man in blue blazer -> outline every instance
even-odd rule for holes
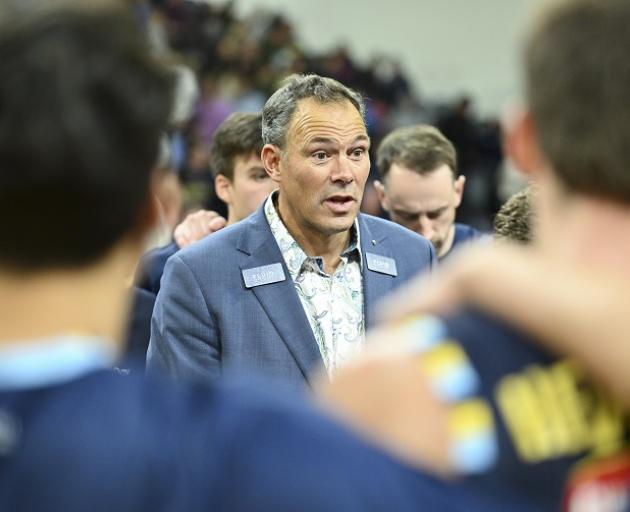
[[[406,467],[358,439],[299,399],[236,385],[189,386],[153,381],[137,375],[122,377],[106,369],[120,351],[128,289],[123,284],[158,216],[149,191],[160,135],[165,128],[171,104],[171,77],[151,59],[124,2],[111,2],[119,8],[103,8],[104,2],[60,9],[48,6],[41,16],[2,19],[0,34],[0,201],[0,491],[0,511],[94,512],[199,511],[350,512],[461,511],[449,487]]]
[[[291,77],[268,101],[263,110],[263,165],[278,187],[257,212],[237,225],[226,229],[176,254],[167,264],[154,311],[147,365],[149,372],[164,372],[178,378],[213,379],[225,371],[258,372],[300,387],[322,364],[331,376],[362,348],[365,329],[372,321],[371,309],[378,300],[421,270],[431,269],[436,259],[429,241],[392,223],[358,213],[370,165],[368,153],[370,143],[364,120],[364,105],[360,95],[334,80],[311,75]]]

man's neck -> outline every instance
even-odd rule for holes
[[[276,203],[275,201],[276,210],[287,230],[307,255],[312,257],[317,256],[323,259],[325,272],[332,274],[340,263],[341,259],[341,255],[348,245],[350,236],[350,229],[340,233],[327,234],[305,225],[290,221],[295,218],[293,215],[287,214],[289,206],[279,197]]]
[[[238,219],[233,209],[229,207],[228,208],[228,213],[226,221],[226,227],[236,223],[237,222],[242,219]]]
[[[540,234],[538,246],[550,259],[582,266],[591,270],[598,269],[603,273],[630,276],[630,206],[615,203],[603,199],[579,196],[569,199],[553,212],[540,213],[541,217]],[[547,222],[552,215],[554,220]]]
[[[107,261],[85,269],[68,271],[62,270],[24,274],[16,274],[4,269],[0,270],[0,346],[28,340],[40,340],[66,334],[98,336],[117,344],[122,337],[129,301],[129,290],[124,285],[123,281],[128,265],[122,265],[118,262]]]
[[[455,225],[454,221],[449,230],[449,232],[440,250],[440,252],[437,256],[441,258],[447,255],[452,248],[454,242],[455,232]]]

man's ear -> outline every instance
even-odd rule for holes
[[[539,146],[537,133],[531,113],[527,110],[523,110],[514,116],[504,129],[504,147],[505,153],[512,161],[515,167],[525,175],[530,178],[536,177],[546,166],[546,161]]]
[[[386,195],[384,185],[378,179],[373,182],[374,189],[376,190],[377,196],[383,210],[389,212],[389,206]]]
[[[231,205],[233,201],[232,188],[232,182],[228,178],[221,174],[218,174],[215,178],[214,182],[215,192],[218,198],[222,201],[227,205]]]
[[[143,218],[144,220],[142,229],[146,234],[158,228],[160,224],[162,215],[162,207],[158,198],[154,193],[150,193],[145,205]]]
[[[461,175],[454,181],[455,203],[455,208],[459,207],[461,203],[463,195],[466,180],[466,176]]]
[[[274,182],[279,183],[282,181],[281,163],[282,157],[282,152],[278,146],[271,144],[264,144],[261,154],[261,159],[264,167],[269,176]]]

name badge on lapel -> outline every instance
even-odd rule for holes
[[[367,267],[372,271],[396,277],[397,273],[396,261],[394,259],[380,255],[374,254],[375,253],[366,252]]]
[[[242,274],[246,288],[250,288],[263,285],[284,281],[286,279],[284,271],[281,263],[275,263],[273,264],[242,270]]]

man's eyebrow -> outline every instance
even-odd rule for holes
[[[421,211],[416,211],[403,209],[397,208],[393,208],[394,213],[398,214],[399,215],[419,215],[423,212]]]
[[[336,142],[332,139],[327,137],[323,137],[319,136],[320,137],[315,137],[307,141],[306,145],[309,146],[313,144],[323,144],[332,145]]]
[[[353,143],[362,142],[370,142],[370,138],[366,135],[363,134],[358,136],[354,139]]]
[[[315,144],[336,145],[337,141],[327,137],[318,136],[311,139],[307,141],[306,145],[309,146]],[[358,136],[353,140],[352,144],[356,144],[358,142],[370,142],[370,138],[366,135],[363,134]]]

